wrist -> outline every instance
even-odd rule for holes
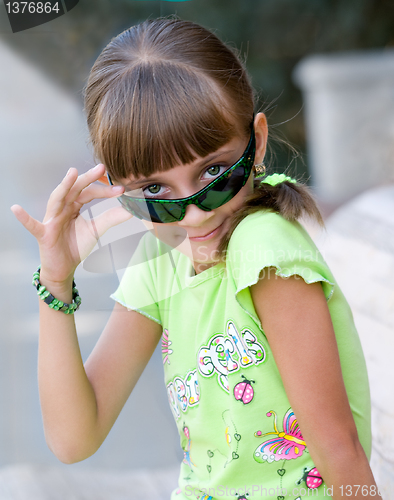
[[[79,308],[81,301],[79,294],[72,276],[63,281],[59,282],[46,278],[45,273],[42,280],[41,275],[41,266],[39,266],[37,270],[33,275],[33,284],[37,290],[37,293],[41,300],[47,304],[52,309],[63,312],[66,314],[72,314]]]
[[[46,272],[45,269],[41,268],[39,281],[41,285],[45,286],[52,294],[61,300],[67,302],[72,300],[73,277],[72,275],[68,276],[65,280],[60,281],[54,280],[51,276],[51,274]]]

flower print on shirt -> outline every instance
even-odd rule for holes
[[[167,363],[170,364],[169,355],[173,354],[173,350],[168,347],[173,343],[169,340],[169,334],[167,329],[164,329],[164,331],[162,337],[162,348],[163,360],[163,364]]]

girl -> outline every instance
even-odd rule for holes
[[[306,187],[283,175],[264,176],[263,162],[267,145],[267,123],[264,113],[254,114],[254,95],[247,75],[237,56],[214,35],[201,26],[177,19],[150,20],[123,32],[109,43],[94,64],[85,91],[85,108],[94,151],[102,163],[82,175],[72,168],[51,195],[43,223],[36,221],[19,206],[12,207],[17,218],[38,240],[42,267],[33,277],[41,298],[40,307],[39,385],[46,439],[51,450],[65,463],[80,461],[94,453],[104,440],[157,345],[162,338],[166,388],[185,454],[173,499],[260,496],[299,498],[313,490],[332,498],[372,498],[379,495],[368,462],[371,446],[369,391],[365,363],[349,307],[321,255],[297,220],[304,212],[322,220]],[[93,352],[83,367],[72,313],[81,302],[72,280],[76,268],[107,229],[134,216],[143,220],[150,231],[144,236],[113,298],[117,304]],[[121,204],[89,222],[78,215],[81,208],[92,199],[118,197]]]

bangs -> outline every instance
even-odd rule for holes
[[[148,176],[158,171],[166,171],[177,165],[191,163],[197,156],[204,157],[226,144],[239,133],[247,133],[241,126],[237,126],[239,119],[236,115],[237,103],[231,101],[225,90],[220,91],[212,78],[203,75],[192,67],[170,61],[153,60],[141,61],[125,68],[107,91],[101,102],[97,104],[97,111],[93,125],[96,131],[93,145],[96,153],[112,177],[117,180],[124,179],[131,175],[135,177]]]

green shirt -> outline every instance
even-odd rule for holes
[[[163,326],[162,344],[165,379],[170,405],[179,431],[184,457],[179,478],[179,489],[173,492],[172,500],[201,497],[232,498],[236,500],[247,492],[251,495],[298,498],[300,489],[319,485],[319,492],[325,488],[312,461],[283,386],[282,380],[252,301],[249,286],[256,283],[263,268],[275,267],[279,276],[299,275],[308,283],[321,282],[328,304],[336,336],[344,381],[361,442],[369,458],[371,449],[370,400],[366,367],[359,339],[348,304],[317,248],[303,227],[297,222],[289,222],[276,213],[262,210],[245,218],[236,228],[231,238],[225,263],[218,264],[195,276],[190,260],[186,256],[162,243],[149,233],[141,242],[113,298],[128,308],[136,310]],[[303,359],[294,359],[294,370],[303,363]]]

